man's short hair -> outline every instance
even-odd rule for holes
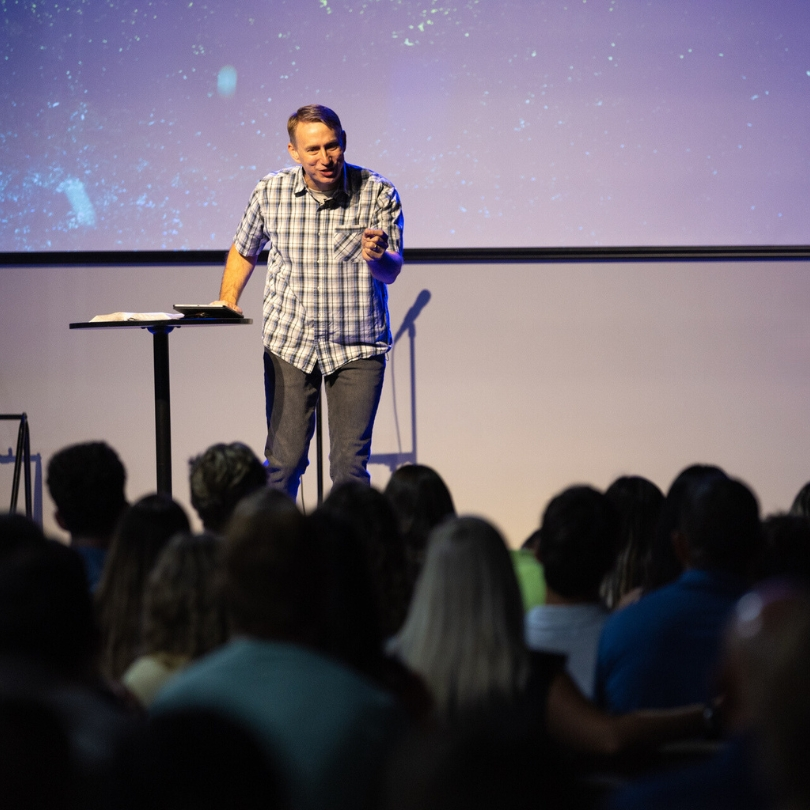
[[[211,446],[205,452],[189,460],[191,501],[207,530],[218,533],[222,533],[238,502],[253,491],[267,485],[267,469],[247,445],[237,442],[228,444],[220,443]]]
[[[537,554],[542,563],[545,579],[549,587],[565,598],[590,600],[597,596],[600,584],[614,562],[618,551],[619,521],[617,512],[606,496],[589,486],[574,486],[564,491],[550,501],[543,515]]]
[[[289,137],[291,143],[295,143],[295,131],[299,123],[323,123],[334,131],[342,140],[343,130],[338,114],[329,108],[322,105],[314,104],[310,104],[300,108],[288,118],[287,128]]]
[[[48,466],[47,477],[48,489],[67,530],[74,536],[102,537],[111,536],[126,504],[125,492],[126,471],[117,453],[106,442],[96,441],[72,445],[61,450],[52,457]]]

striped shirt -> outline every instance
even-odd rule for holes
[[[309,374],[317,363],[323,374],[329,374],[348,362],[387,352],[391,344],[386,285],[373,278],[361,252],[361,237],[366,228],[381,228],[389,237],[389,250],[402,253],[403,214],[397,190],[385,178],[364,168],[345,164],[344,184],[334,196],[320,203],[305,185],[303,169],[297,166],[268,174],[256,185],[233,242],[240,255],[255,258],[267,244],[269,255],[263,307],[263,340],[265,349]]]

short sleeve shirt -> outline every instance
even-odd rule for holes
[[[233,241],[241,256],[256,257],[266,244],[269,254],[263,308],[263,340],[265,349],[309,374],[317,363],[323,374],[329,374],[348,362],[385,353],[391,344],[386,285],[374,278],[361,254],[361,238],[365,228],[380,228],[388,234],[390,251],[402,253],[403,216],[399,196],[393,185],[383,177],[367,169],[345,163],[344,184],[335,195],[319,203],[306,186],[302,167],[293,167],[266,175],[256,186]]]

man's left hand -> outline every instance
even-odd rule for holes
[[[383,230],[369,228],[364,231],[362,237],[362,257],[366,262],[378,261],[384,257],[388,246],[388,236]]]

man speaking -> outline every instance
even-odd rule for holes
[[[367,482],[372,430],[382,388],[386,354],[391,344],[386,287],[398,277],[402,266],[403,217],[399,195],[391,183],[374,172],[345,162],[346,136],[336,112],[319,104],[301,107],[288,121],[289,153],[299,166],[267,174],[256,186],[236,234],[226,262],[218,302],[242,314],[237,303],[264,246],[269,252],[263,307],[263,338],[268,435],[265,452],[269,468],[268,483],[296,497],[306,465],[322,377],[326,387],[330,440],[330,475],[334,484],[351,480]]]

